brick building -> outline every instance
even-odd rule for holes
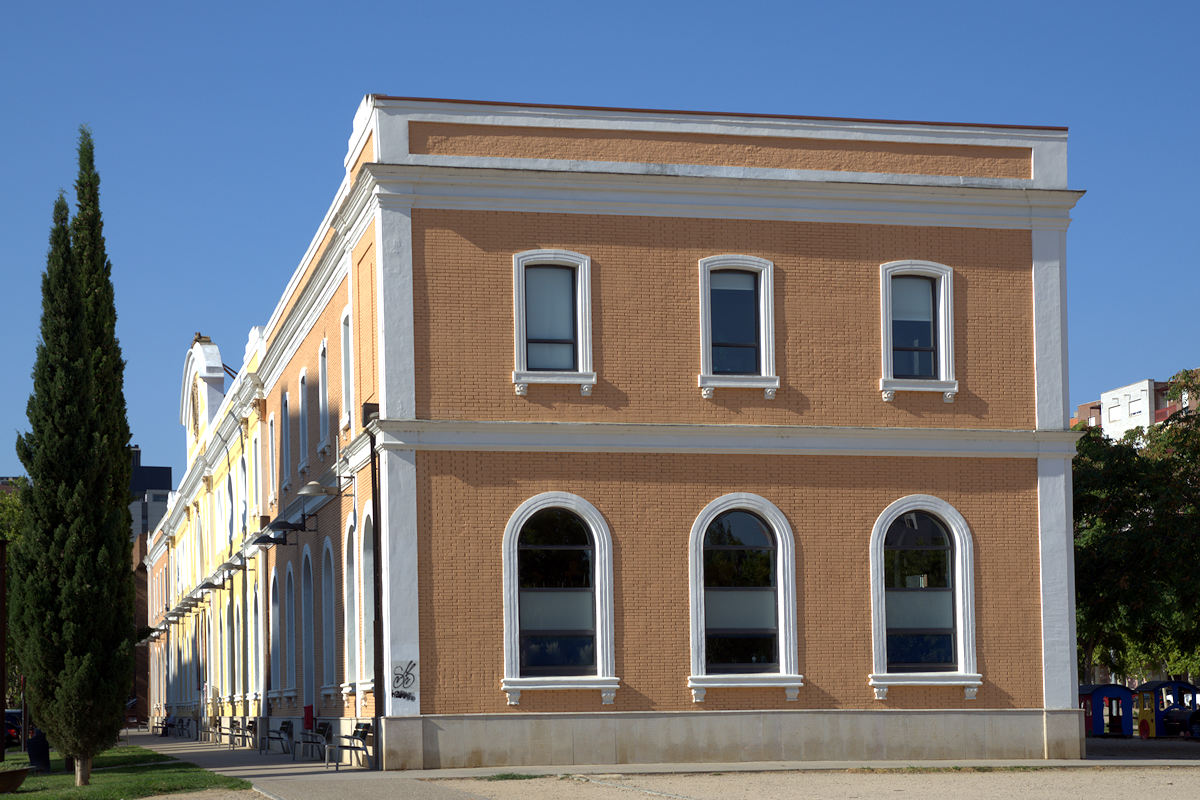
[[[1080,756],[1083,736],[1076,701],[1069,430],[1066,386],[1065,233],[1078,192],[1067,190],[1065,129],[474,103],[371,96],[355,115],[341,187],[266,325],[252,329],[241,367],[227,384],[216,344],[198,339],[188,353],[179,408],[189,442],[189,469],[151,546],[154,714],[257,720],[259,730],[323,719],[345,733],[358,720],[373,720],[384,768],[688,760]]]

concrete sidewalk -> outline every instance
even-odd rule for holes
[[[915,765],[923,769],[986,768],[1048,768],[1092,770],[1097,768],[1200,767],[1200,743],[1163,741],[1159,744],[1133,741],[1097,743],[1097,749],[1112,748],[1087,760],[1067,760],[837,761],[568,765],[494,767],[384,772],[344,766],[337,772],[318,761],[298,759],[276,752],[260,755],[257,751],[176,738],[129,732],[128,742],[196,764],[205,769],[250,781],[256,790],[276,800],[393,800],[398,797],[419,800],[474,800],[479,797],[439,783],[439,779],[476,778],[509,772],[531,775],[711,775],[715,773],[766,773],[788,771],[827,771],[904,769]],[[1147,756],[1146,747],[1158,748]],[[1141,752],[1138,758],[1121,757]]]

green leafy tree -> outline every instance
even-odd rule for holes
[[[1200,437],[1200,415],[1181,409],[1161,424],[1128,433],[1122,441],[1110,441],[1096,428],[1085,429],[1074,464],[1075,542],[1078,634],[1081,674],[1090,676],[1092,667],[1101,663],[1119,674],[1130,675],[1162,670],[1170,674],[1196,674],[1200,665],[1200,618],[1193,612],[1200,600]],[[1179,401],[1186,391],[1190,397],[1200,397],[1200,372],[1185,370],[1172,379],[1168,396]]]
[[[93,755],[116,741],[132,676],[133,592],[130,554],[128,425],[123,394],[123,363],[116,337],[111,268],[105,249],[99,205],[99,184],[90,132],[84,127],[80,134],[76,216],[72,222],[62,193],[55,203],[46,272],[43,277],[43,313],[33,377],[34,387],[27,408],[31,431],[18,437],[17,450],[31,480],[23,495],[26,528],[13,555],[13,627],[28,700],[36,720],[56,749],[75,760],[76,785],[88,785]]]
[[[20,492],[28,483],[22,478],[18,478],[10,490],[0,489],[0,538],[10,549],[24,528],[20,498]],[[13,645],[13,640],[6,626],[5,631],[5,708],[17,707],[21,706],[20,671]],[[11,593],[11,583],[6,580],[6,590]],[[9,569],[5,563],[4,569]]]

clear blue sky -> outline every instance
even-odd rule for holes
[[[1196,309],[1200,283],[1196,252],[1200,73],[1196,59],[1200,12],[1196,3],[1028,2],[625,2],[403,2],[275,3],[79,2],[8,4],[0,28],[0,272],[3,276],[3,389],[0,395],[0,476],[24,473],[11,445],[26,421],[52,201],[61,187],[73,198],[77,128],[86,122],[94,131],[109,254],[113,262],[130,423],[146,464],[170,465],[182,477],[185,437],[177,419],[182,362],[195,330],[214,337],[229,364],[239,367],[249,327],[265,323],[338,186],[353,112],[366,93],[545,103],[1070,126],[1070,186],[1086,190],[1068,235],[1071,402],[1097,399],[1102,390],[1199,364]]]

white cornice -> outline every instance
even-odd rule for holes
[[[537,212],[852,223],[944,227],[1065,230],[1070,223],[1070,210],[1082,195],[1080,191],[1031,189],[1022,187],[975,187],[953,184],[863,183],[766,178],[749,175],[734,177],[700,177],[684,174],[641,174],[634,172],[574,172],[380,164],[367,164],[359,175],[377,185],[375,192],[380,204],[408,208],[529,211]]]
[[[770,455],[823,455],[995,458],[1073,458],[1080,433],[1068,431],[882,428],[762,425],[713,425],[614,423],[501,422],[402,420],[381,420],[375,423],[380,449],[421,450],[651,453],[728,453]]]

